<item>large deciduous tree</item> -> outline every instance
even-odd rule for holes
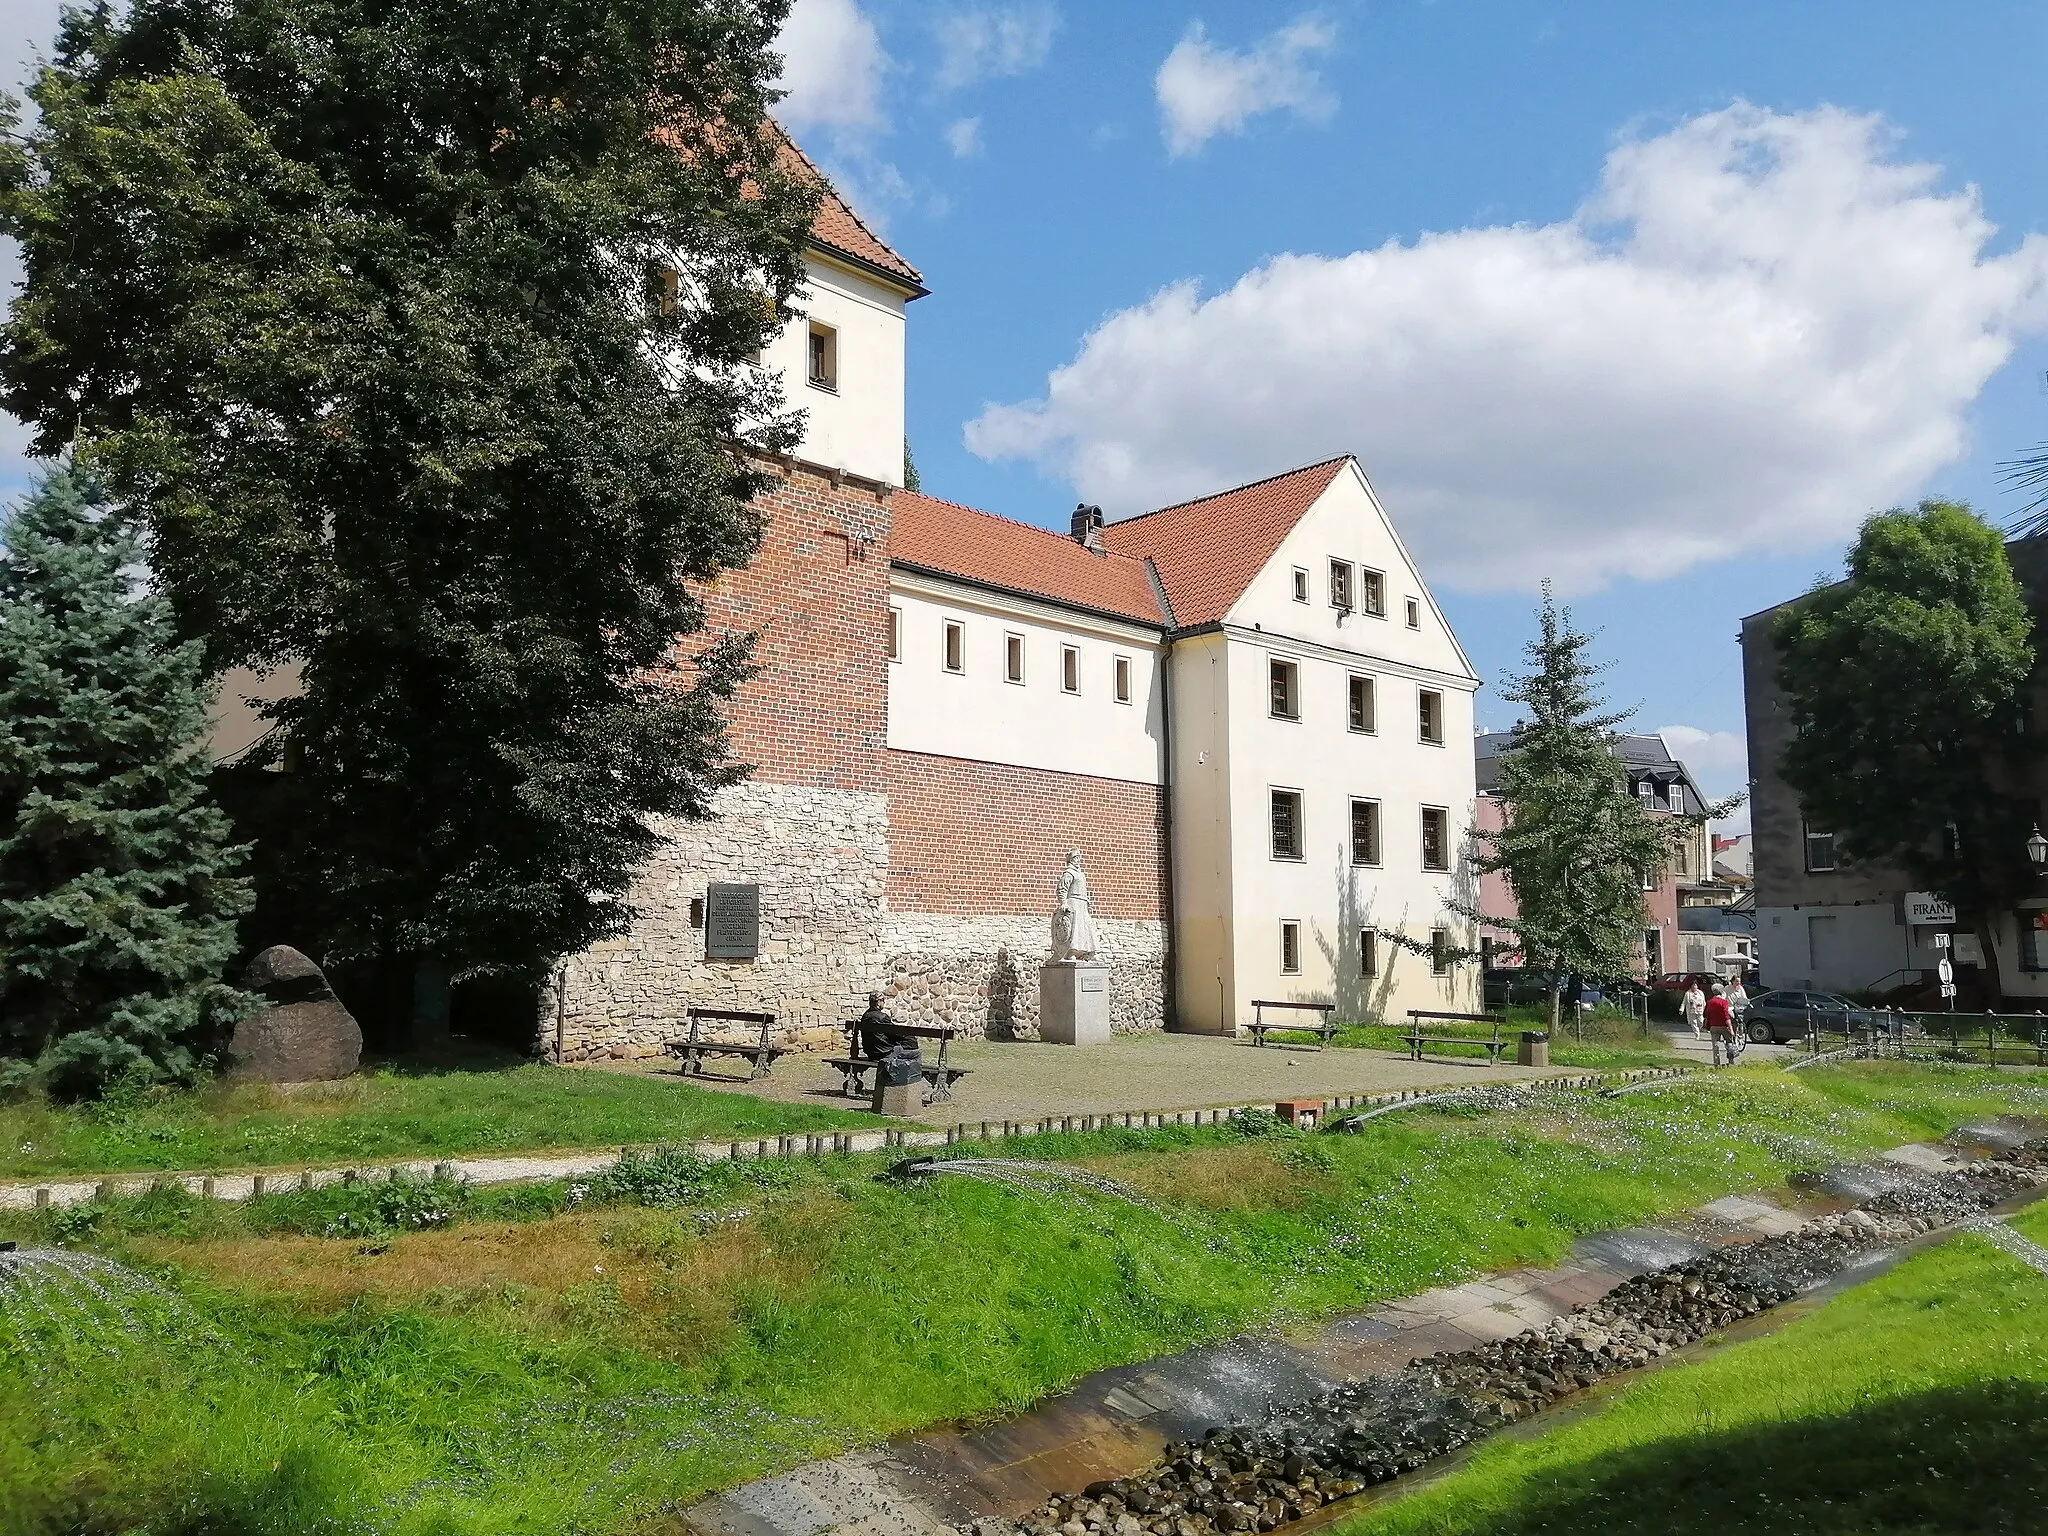
[[[286,814],[262,824],[268,869],[284,872],[328,959],[381,961],[396,994],[416,962],[462,974],[531,975],[621,926],[627,879],[653,845],[650,815],[697,816],[732,778],[717,708],[745,670],[739,647],[682,643],[703,621],[688,586],[751,558],[761,475],[736,445],[787,446],[796,427],[770,377],[745,362],[780,325],[818,193],[765,116],[779,62],[769,49],[788,0],[140,0],[67,13],[52,60],[29,88],[40,116],[0,161],[0,229],[21,242],[26,282],[0,335],[0,396],[35,426],[37,452],[75,449],[148,524],[150,565],[212,670],[296,668],[298,691],[266,709],[276,728],[243,766],[287,769]]]
[[[1707,817],[1727,814],[1733,804],[1706,806],[1701,814],[1653,817],[1629,790],[1625,766],[1615,747],[1615,731],[1633,712],[1603,713],[1592,686],[1600,668],[1585,655],[1592,637],[1574,630],[1568,610],[1559,610],[1547,586],[1538,613],[1539,634],[1527,647],[1530,671],[1509,681],[1501,696],[1528,711],[1500,760],[1496,790],[1504,817],[1500,830],[1479,835],[1476,869],[1503,874],[1519,909],[1512,919],[1482,913],[1475,907],[1465,914],[1514,934],[1525,963],[1551,972],[1551,1027],[1557,1028],[1562,979],[1569,973],[1607,980],[1628,974],[1643,934],[1645,882],[1662,874],[1682,841]]]
[[[2031,617],[1998,533],[1961,504],[1930,500],[1870,517],[1849,554],[1847,580],[1818,586],[1776,621],[1777,677],[1790,705],[1795,733],[1779,765],[1811,825],[1833,831],[1840,855],[1901,868],[1919,885],[1947,896],[1979,936],[1994,997],[2003,991],[1993,937],[1996,916],[2038,885],[2024,849],[2040,805],[2025,783],[2024,761],[2033,744],[2026,693],[2034,664]]]
[[[34,1075],[59,1092],[91,1092],[119,1075],[190,1079],[249,1001],[219,979],[237,948],[235,923],[250,899],[226,816],[206,797],[206,694],[200,689],[200,645],[177,643],[163,597],[133,589],[138,545],[126,518],[107,505],[89,478],[59,468],[37,488],[0,534],[0,1086]]]

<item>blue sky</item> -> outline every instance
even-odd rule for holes
[[[1055,527],[1081,496],[1125,513],[1347,451],[1359,453],[1485,678],[1517,665],[1539,580],[1554,578],[1613,665],[1608,690],[1647,729],[1668,727],[1710,790],[1742,783],[1738,617],[1793,594],[1834,565],[1865,512],[1925,494],[1961,496],[2001,521],[2019,510],[1996,465],[2048,436],[2048,239],[2048,160],[2036,148],[2048,8],[2038,4],[1528,4],[1407,0],[1296,6],[1030,0],[800,0],[785,33],[791,126],[933,288],[910,312],[910,433],[928,491]],[[0,26],[0,55],[18,77],[28,39],[51,31],[50,0],[17,0]],[[1489,727],[1513,718],[1489,689],[1478,708]]]

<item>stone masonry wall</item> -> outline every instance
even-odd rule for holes
[[[1037,1039],[1039,968],[1050,956],[1049,917],[967,916],[954,914],[889,913],[881,937],[886,956],[885,1007],[903,1023],[951,1025],[991,1039]],[[1118,1034],[1164,1029],[1165,932],[1163,923],[1099,918],[1100,957],[1110,965],[1111,1026]]]
[[[753,766],[749,781],[719,794],[714,821],[666,825],[666,844],[639,873],[629,899],[641,916],[630,932],[569,961],[537,1031],[543,1056],[564,1061],[656,1055],[661,1041],[681,1034],[684,1011],[691,1005],[776,1013],[786,1042],[830,1045],[837,1021],[861,1012],[867,990],[883,981],[879,931],[889,857],[884,762],[886,746],[887,489],[783,461],[777,482],[755,501],[766,522],[756,558],[700,588],[708,633],[754,633],[756,671],[725,708],[732,756]],[[762,954],[754,961],[708,961],[690,908],[714,881],[761,885]],[[685,653],[709,636],[686,637]]]
[[[562,1062],[655,1056],[662,1042],[684,1033],[684,1010],[692,1005],[776,1013],[783,1042],[830,1048],[840,1038],[836,1025],[864,1010],[866,992],[884,981],[881,923],[887,848],[887,806],[880,794],[748,782],[720,793],[716,821],[670,825],[665,846],[641,871],[630,898],[642,917],[628,935],[599,944],[567,964],[558,1016],[542,1019],[543,1055]],[[751,962],[705,958],[703,929],[691,923],[691,907],[713,882],[757,883],[761,889],[761,955]],[[718,1037],[735,1038],[751,1033],[738,1025]]]

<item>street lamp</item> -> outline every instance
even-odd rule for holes
[[[2038,872],[2048,873],[2048,835],[2045,835],[2037,824],[2025,844],[2028,857]]]

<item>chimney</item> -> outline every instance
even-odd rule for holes
[[[1103,548],[1101,532],[1104,522],[1103,512],[1099,506],[1081,504],[1076,507],[1071,519],[1071,537],[1086,548],[1099,553]]]

